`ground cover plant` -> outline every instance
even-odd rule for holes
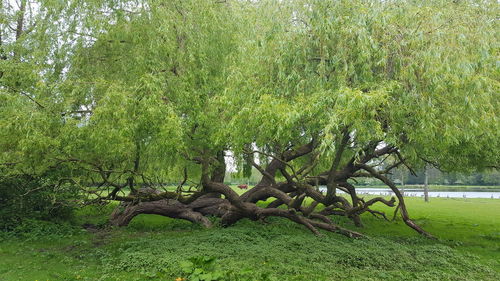
[[[174,280],[178,278],[192,279],[194,270],[201,269],[212,277],[200,280],[416,280],[497,280],[500,275],[500,237],[499,202],[489,199],[435,199],[428,203],[418,198],[407,198],[409,208],[416,220],[440,239],[432,240],[420,237],[400,221],[386,222],[367,214],[362,218],[367,227],[359,230],[370,238],[358,240],[326,233],[319,237],[311,235],[307,230],[293,223],[277,218],[271,219],[266,223],[242,220],[233,227],[207,229],[190,223],[158,216],[141,215],[135,218],[128,227],[111,229],[101,228],[107,219],[106,212],[94,207],[80,210],[74,222],[74,228],[45,225],[31,225],[31,229],[20,229],[16,235],[3,238],[0,244],[0,280]],[[337,219],[337,223],[346,227],[353,227],[350,219]]]

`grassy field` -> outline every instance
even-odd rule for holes
[[[71,225],[36,222],[28,222],[15,233],[2,234],[0,242],[0,280],[500,280],[500,200],[482,199],[457,199],[435,198],[428,204],[419,198],[409,198],[408,203],[411,216],[427,230],[440,238],[437,242],[420,237],[401,222],[385,222],[368,215],[363,217],[365,225],[360,231],[368,235],[368,239],[353,240],[333,233],[325,233],[320,237],[314,236],[304,228],[279,218],[271,219],[266,223],[243,220],[233,227],[205,229],[187,222],[150,215],[138,216],[128,227],[119,229],[90,227],[86,230],[76,226],[85,223],[96,225],[104,225],[112,206],[102,208],[88,207],[80,210]],[[337,222],[351,229],[356,229],[350,222],[336,217]]]

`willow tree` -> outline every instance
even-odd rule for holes
[[[110,217],[114,225],[127,225],[137,214],[157,214],[212,226],[206,216],[218,216],[222,224],[228,226],[243,218],[261,220],[273,216],[283,217],[303,225],[317,235],[321,229],[359,238],[362,234],[336,226],[330,216],[347,216],[358,226],[362,225],[360,215],[367,212],[386,219],[385,213],[370,209],[375,203],[395,207],[406,224],[422,234],[431,236],[410,219],[403,196],[387,175],[401,165],[411,170],[429,165],[452,171],[498,168],[500,155],[499,88],[497,3],[493,1],[325,1],[194,1],[76,1],[60,8],[72,36],[57,36],[53,26],[52,37],[25,38],[26,42],[46,42],[47,50],[64,50],[64,56],[51,52],[28,51],[4,64],[12,67],[44,57],[49,63],[30,68],[31,82],[21,91],[8,85],[25,81],[23,76],[8,70],[2,79],[2,160],[9,173],[39,173],[55,171],[61,181],[70,182],[89,195],[87,202],[94,203],[117,201],[122,202]],[[262,174],[261,182],[241,195],[224,183],[225,157],[235,157],[237,168],[252,166]],[[355,181],[362,177],[376,178],[393,190],[396,198],[377,197],[367,200],[356,194]],[[60,62],[58,75],[47,76],[54,67],[53,61]]]

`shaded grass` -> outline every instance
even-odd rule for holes
[[[143,215],[136,217],[128,227],[119,229],[104,228],[87,231],[76,230],[65,234],[47,227],[33,236],[27,234],[20,238],[5,236],[0,244],[0,280],[173,280],[178,277],[187,277],[178,265],[189,258],[198,256],[214,257],[217,268],[224,273],[225,280],[498,280],[500,269],[499,262],[500,204],[499,200],[483,199],[457,199],[433,198],[429,204],[418,198],[408,198],[407,203],[411,216],[427,230],[439,237],[438,241],[424,239],[400,222],[385,222],[368,215],[363,216],[365,227],[361,231],[369,235],[369,239],[354,240],[332,233],[325,233],[320,237],[315,237],[303,227],[279,218],[272,218],[266,223],[243,220],[232,227],[205,229],[187,222],[151,215]],[[88,207],[80,210],[74,224],[90,223],[97,226],[104,224],[112,206],[102,208]],[[346,227],[354,229],[349,221],[336,217],[336,221]],[[387,208],[377,206],[381,211]]]

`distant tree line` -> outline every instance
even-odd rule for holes
[[[465,173],[449,172],[443,172],[433,167],[428,169],[428,180],[429,184],[440,185],[463,185],[486,186],[493,186],[500,185],[500,172],[495,170],[480,172]],[[424,184],[424,180],[425,178],[423,170],[417,171],[414,176],[408,169],[397,169],[391,176],[394,181],[401,184],[402,180],[404,184]],[[370,184],[368,181],[364,184]]]
[[[463,185],[486,186],[500,186],[500,172],[494,170],[482,172],[474,172],[469,174],[452,172],[443,172],[435,168],[428,168],[429,184],[438,185]],[[416,171],[416,175],[414,175],[407,169],[398,169],[391,174],[391,179],[395,182],[401,184],[402,180],[404,184],[413,185],[424,185],[424,171],[422,170]],[[231,184],[238,184],[242,183],[249,184],[256,184],[259,180],[260,173],[255,169],[252,169],[252,174],[248,177],[244,177],[242,173],[234,172],[232,173],[228,172],[226,176],[226,183]],[[358,179],[357,185],[374,185],[379,184],[376,180],[370,179]]]
[[[454,173],[456,172],[448,173],[442,172],[435,168],[429,168],[429,183],[432,184],[455,185],[500,185],[500,172],[496,171],[476,172],[470,174]],[[413,175],[408,171],[404,171],[403,173],[406,173],[405,179],[405,184],[424,184],[424,172],[422,171],[417,172],[417,176]]]

